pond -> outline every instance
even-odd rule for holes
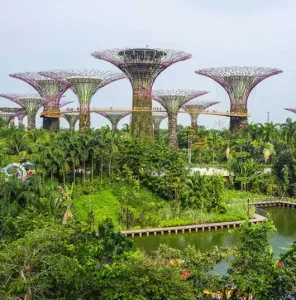
[[[175,248],[184,249],[189,244],[193,245],[202,252],[207,250],[214,246],[223,247],[231,247],[238,241],[234,230],[221,229],[223,230],[197,232],[172,234],[170,235],[166,234],[162,235],[135,237],[133,239],[135,249],[143,249],[149,253],[150,252],[157,249],[161,243]],[[277,232],[270,234],[269,239],[275,255],[277,257],[281,253],[287,251],[292,242],[296,239],[296,209],[284,207],[274,207],[270,208],[265,208],[263,212],[268,212],[277,230]],[[262,212],[262,208],[258,212]]]

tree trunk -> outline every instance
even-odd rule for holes
[[[28,114],[27,117],[28,124],[27,128],[28,130],[32,130],[36,128],[35,114],[31,115]]]
[[[103,156],[101,156],[101,160],[100,173],[100,180],[102,184],[103,170]]]
[[[237,116],[231,116],[230,119],[230,129],[231,133],[234,133],[238,131],[243,127],[244,127],[244,124],[247,123],[247,117]],[[235,114],[235,113],[239,114],[240,113],[246,113],[248,112],[247,107],[247,102],[242,102],[238,100],[236,100],[231,105],[230,112]],[[239,102],[239,106],[238,104]]]
[[[59,118],[53,118],[43,117],[43,128],[53,132],[58,132],[58,131],[60,127],[60,123]]]
[[[197,137],[198,132],[197,117],[198,116],[191,116],[191,126],[193,129],[195,137],[196,135]]]
[[[93,156],[92,154],[91,161],[91,180],[93,180],[94,168],[94,161]]]
[[[169,114],[168,117],[168,125],[169,141],[169,145],[174,151],[178,151],[178,146],[177,129],[177,114]]]
[[[149,138],[153,139],[153,131],[152,108],[152,99],[149,97],[142,95],[133,93],[133,109],[131,126],[132,132],[132,136],[135,138]],[[151,93],[151,89],[150,88],[147,92],[149,96]],[[142,111],[145,110],[147,111]]]
[[[89,107],[83,106],[85,107],[81,108],[79,118],[79,130],[82,131],[86,131],[90,129],[90,114]]]

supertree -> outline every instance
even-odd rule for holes
[[[165,113],[159,113],[153,112],[153,116],[152,114],[153,120],[154,137],[156,139],[160,138],[159,137],[159,133],[160,127],[161,122],[166,118],[167,118],[167,114]]]
[[[190,116],[191,120],[191,126],[193,129],[195,135],[197,135],[198,131],[198,127],[197,120],[200,113],[204,110],[216,104],[221,103],[218,101],[204,101],[194,100],[188,103],[183,106]]]
[[[106,71],[90,70],[71,70],[57,71],[53,70],[55,71],[40,72],[41,75],[64,82],[68,82],[71,86],[72,91],[77,95],[80,105],[79,128],[81,130],[86,130],[90,129],[90,103],[93,96],[99,89],[114,81],[126,78],[125,74],[119,73],[115,73]]]
[[[179,111],[182,106],[191,100],[198,97],[208,93],[207,91],[183,90],[157,90],[152,92],[152,99],[160,103],[164,107],[167,112],[168,118],[169,144],[172,149],[176,151],[178,150],[177,127],[177,116]]]
[[[42,105],[48,101],[49,100],[45,100],[37,94],[0,94],[0,98],[1,97],[5,98],[21,106],[25,111],[27,115],[28,123],[28,127],[27,125],[28,130],[30,130],[36,128],[36,122],[35,122],[37,112]]]
[[[108,119],[111,123],[112,127],[112,131],[117,131],[117,126],[120,120],[129,115],[132,112],[125,112],[127,113],[119,112],[99,112],[98,114],[102,115],[103,116]]]
[[[230,129],[232,133],[233,133],[240,129],[247,120],[247,116],[235,116],[235,114],[248,113],[247,104],[249,96],[251,92],[260,82],[269,77],[277,74],[282,73],[282,70],[273,68],[255,67],[222,67],[218,68],[212,68],[197,70],[195,73],[208,77],[212,79],[222,86],[226,91],[229,97],[230,101],[230,112],[233,114],[230,118]]]
[[[33,87],[39,94],[43,98],[49,100],[44,104],[43,111],[48,113],[43,118],[43,128],[48,129],[55,132],[59,129],[59,116],[58,118],[60,100],[65,91],[72,85],[68,82],[62,82],[55,79],[51,79],[43,76],[36,72],[26,72],[22,73],[9,74],[9,76],[19,79],[27,83]],[[51,111],[55,113],[51,117],[50,114]]]
[[[133,101],[132,105],[133,109],[132,118],[132,133],[134,137],[153,137],[152,104],[150,95],[151,93],[153,84],[159,74],[174,63],[186,60],[192,57],[191,54],[179,51],[147,48],[125,48],[123,49],[117,49],[105,50],[92,53],[95,58],[107,61],[118,67],[122,72],[126,74],[132,86],[133,92]]]
[[[75,125],[76,123],[79,119],[79,113],[77,113],[69,111],[70,112],[66,112],[61,115],[67,120],[69,124],[69,128],[71,132],[75,131]]]
[[[3,120],[4,124],[5,127],[9,127],[9,125],[14,119],[14,118],[19,116],[19,115],[24,113],[23,109],[21,108],[4,107],[0,107],[0,118]]]

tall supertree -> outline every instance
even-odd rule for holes
[[[59,108],[60,100],[65,91],[72,85],[68,82],[62,82],[55,79],[51,79],[43,76],[36,72],[26,72],[22,73],[9,74],[9,76],[19,79],[27,83],[33,87],[39,94],[42,98],[50,100],[44,104],[43,112],[48,113],[43,118],[43,128],[48,129],[55,132],[59,129],[59,117],[57,117],[59,113]],[[54,113],[51,117],[50,115],[51,110]]]
[[[147,48],[127,48],[123,49],[117,49],[105,50],[92,53],[95,58],[107,61],[118,67],[122,72],[126,74],[132,86],[133,92],[133,101],[132,105],[133,109],[132,118],[132,132],[133,136],[138,138],[153,137],[152,103],[150,95],[151,93],[153,84],[159,74],[174,63],[186,60],[192,57],[191,54],[179,51]]]
[[[198,127],[197,120],[200,113],[204,110],[216,104],[221,103],[218,101],[204,101],[194,100],[188,103],[183,106],[190,116],[191,120],[191,126],[193,129],[195,135],[197,135],[198,131]]]
[[[71,132],[75,131],[75,125],[76,123],[79,119],[79,113],[77,113],[69,111],[70,112],[66,112],[61,115],[67,120],[69,124],[69,128]]]
[[[120,120],[122,119],[131,113],[132,112],[125,112],[127,113],[119,112],[99,112],[98,114],[102,115],[103,116],[108,119],[111,123],[112,127],[112,131],[117,131],[117,126]]]
[[[167,113],[161,113],[153,112],[153,116],[152,114],[153,120],[154,137],[157,140],[159,138],[159,134],[160,126],[161,122],[166,118],[167,118]]]
[[[72,91],[77,95],[80,105],[79,129],[83,131],[90,129],[90,103],[93,96],[99,89],[117,80],[123,79],[127,77],[121,73],[116,73],[104,71],[92,70],[65,70],[63,71],[56,71],[40,72],[41,75],[64,82],[68,82],[71,86]]]
[[[41,107],[44,104],[49,100],[45,100],[37,94],[0,94],[0,98],[1,97],[5,98],[21,106],[25,111],[27,115],[28,123],[28,127],[27,125],[28,130],[30,130],[36,128],[36,116],[37,112]]]
[[[207,91],[183,90],[157,90],[152,92],[152,99],[160,103],[164,107],[167,112],[168,118],[169,144],[172,149],[176,151],[178,150],[177,127],[177,116],[179,111],[182,106],[191,100],[208,93]]]
[[[230,117],[230,129],[232,133],[236,132],[238,130],[242,127],[244,122],[247,121],[247,116],[235,116],[236,112],[238,114],[244,113],[247,115],[248,111],[247,106],[248,99],[251,92],[260,82],[269,77],[277,74],[282,73],[282,70],[273,68],[255,67],[221,67],[219,68],[212,68],[197,70],[195,73],[208,77],[212,79],[222,86],[226,91],[229,97],[230,101],[230,112],[235,115]]]

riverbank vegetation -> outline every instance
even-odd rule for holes
[[[162,246],[153,256],[140,252],[131,252],[131,242],[116,232],[123,229],[172,226],[211,222],[221,222],[247,219],[253,216],[254,210],[248,206],[248,199],[264,199],[272,197],[294,197],[296,193],[295,183],[296,179],[295,143],[296,125],[289,119],[283,124],[249,124],[236,134],[230,135],[229,131],[207,130],[200,126],[198,137],[193,137],[190,127],[178,127],[179,151],[175,152],[167,147],[167,130],[161,130],[159,142],[132,139],[127,126],[119,132],[113,132],[107,127],[85,132],[72,132],[62,130],[56,134],[41,129],[30,131],[16,128],[0,129],[0,165],[4,166],[12,162],[31,161],[35,167],[35,174],[27,178],[2,173],[0,188],[0,233],[2,242],[0,248],[1,281],[0,298],[7,299],[108,299],[182,299],[177,291],[183,290],[183,299],[210,298],[207,290],[226,294],[231,290],[238,297],[254,294],[259,299],[282,299],[272,295],[294,294],[293,248],[281,258],[280,262],[288,268],[282,268],[274,259],[264,239],[272,225],[243,227],[242,246],[230,255],[216,249],[204,254],[191,247],[182,252]],[[208,273],[220,260],[231,257],[230,268],[226,278]],[[226,171],[227,175],[202,175],[194,171],[193,167],[217,168]],[[258,240],[262,241],[255,252],[243,243],[251,243]],[[188,139],[193,142],[191,161],[188,156]],[[250,285],[247,280],[253,276],[258,284]],[[248,274],[247,262],[250,258],[253,262]],[[284,289],[276,285],[280,279],[283,283]],[[261,270],[268,270],[269,276],[263,274]]]

